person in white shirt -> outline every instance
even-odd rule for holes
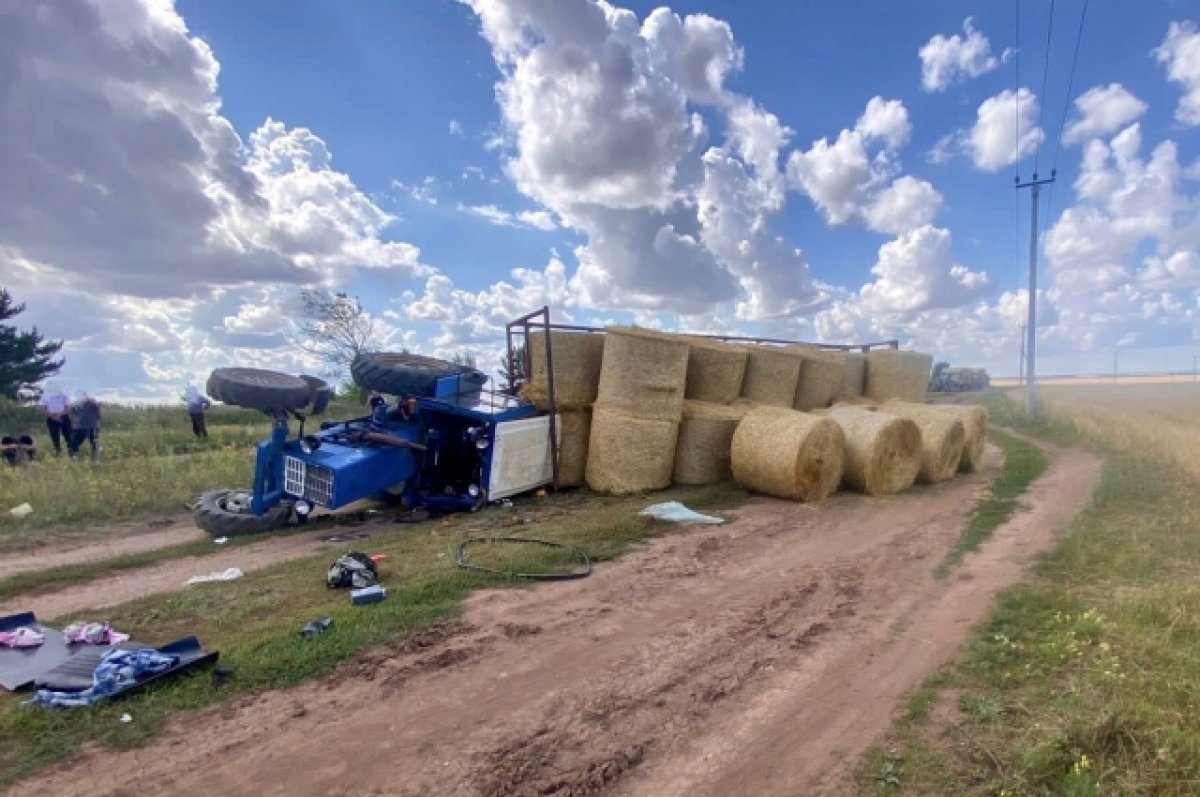
[[[73,431],[69,412],[70,408],[70,402],[68,396],[53,383],[49,383],[46,388],[39,402],[39,408],[46,419],[48,431],[55,454],[61,454],[61,441],[66,441],[69,447]]]

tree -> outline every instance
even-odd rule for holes
[[[42,380],[57,373],[64,363],[63,359],[54,359],[64,345],[62,341],[45,341],[35,327],[26,332],[19,331],[16,327],[2,323],[24,312],[25,304],[13,305],[11,296],[6,288],[0,288],[0,395],[13,400],[19,399],[22,393],[36,391],[36,384]]]
[[[375,322],[357,299],[342,292],[331,293],[323,290],[303,290],[300,296],[300,315],[291,338],[294,346],[319,360],[325,368],[322,375],[334,378],[344,378],[355,357],[362,353],[379,350],[382,344]]]
[[[475,369],[476,367],[476,359],[474,354],[458,352],[452,356],[452,362],[457,365]]]
[[[500,374],[503,380],[500,391],[510,395],[517,395],[526,379],[526,366],[525,362],[526,350],[525,345],[521,344],[512,350],[511,355],[507,353],[501,357]]]

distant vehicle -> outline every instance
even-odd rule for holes
[[[930,388],[934,392],[953,392],[976,391],[986,389],[990,383],[990,379],[985,368],[957,367],[945,367],[940,369],[936,369],[932,378]]]

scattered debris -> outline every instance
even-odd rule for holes
[[[586,552],[579,549],[572,549],[566,545],[541,539],[513,537],[475,537],[462,541],[457,548],[455,555],[455,565],[463,569],[511,578],[520,578],[541,581],[553,581],[577,579],[590,575],[592,571],[592,563]],[[580,568],[576,570],[527,573],[500,570],[466,561],[465,551],[468,546],[476,546],[485,544],[521,544],[569,550],[580,563]]]
[[[226,544],[229,540],[228,536],[223,536],[214,539],[213,542],[217,545],[222,545]]]
[[[726,521],[722,518],[698,513],[690,509],[680,502],[673,501],[650,505],[642,510],[639,515],[669,522],[690,524],[711,525],[720,525]]]
[[[318,538],[320,541],[330,543],[338,543],[364,539],[370,536],[367,532],[349,532],[329,535]]]
[[[111,646],[129,640],[129,635],[112,629],[108,622],[85,622],[77,621],[69,624],[62,630],[62,634],[67,644],[85,644]]]
[[[10,509],[9,514],[16,518],[24,518],[33,512],[32,506],[28,503],[23,503]]]
[[[210,681],[213,688],[219,688],[225,685],[233,676],[233,670],[228,668],[221,668],[219,667],[212,670],[210,674]]]
[[[0,631],[0,646],[15,649],[27,649],[41,646],[45,641],[45,634],[33,627],[22,626],[9,631]]]
[[[192,584],[235,580],[242,577],[245,574],[239,568],[232,567],[222,571],[215,571],[205,575],[194,576],[188,579],[187,584]]]
[[[299,633],[301,637],[308,638],[315,636],[327,630],[333,623],[333,618],[329,617],[323,618],[311,621],[302,628]]]
[[[326,581],[327,586],[331,588],[349,588],[360,589],[376,585],[378,578],[378,573],[375,562],[370,556],[358,551],[350,551],[339,557],[330,567],[327,572]]]
[[[123,713],[120,718],[120,722],[124,723],[128,723],[132,722],[132,716],[128,713]]]
[[[372,586],[360,589],[353,589],[351,592],[351,603],[355,605],[366,605],[380,602],[386,598],[387,594],[387,589],[377,584]]]

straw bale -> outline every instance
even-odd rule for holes
[[[604,351],[596,401],[611,410],[617,410],[644,419],[665,419],[677,422],[681,418],[690,346],[685,338],[645,329],[624,327],[608,327],[605,334]]]
[[[919,426],[922,437],[922,456],[918,480],[924,483],[935,483],[951,479],[958,469],[964,450],[966,435],[963,421],[953,414],[942,412],[926,405],[895,401],[881,404],[879,412],[912,420]]]
[[[803,362],[796,350],[766,345],[752,345],[747,347],[748,355],[741,396],[760,405],[792,408]]]
[[[864,395],[878,401],[897,399],[919,403],[924,401],[927,393],[933,359],[931,355],[919,352],[888,349],[874,349],[867,354],[867,368]]]
[[[918,475],[921,461],[922,439],[919,427],[911,420],[850,406],[837,406],[827,411],[827,416],[840,426],[845,436],[845,457],[842,475],[843,483],[861,492],[871,495],[882,495],[895,493],[910,487]]]
[[[594,406],[585,475],[588,486],[597,491],[618,494],[628,494],[667,488],[671,482],[679,422],[675,420],[637,417],[618,409],[598,404]]]
[[[592,418],[592,409],[587,408],[579,410],[565,410],[558,415],[559,433],[558,457],[559,461],[559,486],[577,486],[584,483]]]
[[[810,346],[798,346],[791,349],[800,355],[803,361],[792,407],[800,412],[829,406],[841,391],[845,378],[845,370],[839,353],[826,351]]]
[[[748,353],[745,347],[718,341],[693,338],[688,341],[689,347],[685,399],[723,404],[730,404],[740,396]]]
[[[558,409],[580,409],[595,402],[603,354],[604,336],[592,333],[566,330],[550,330],[553,361],[555,400]],[[531,375],[523,389],[523,395],[541,410],[550,410],[546,358],[545,329],[531,328],[527,343],[530,357]]]
[[[736,429],[732,440],[731,457],[733,475],[737,483],[753,491],[800,501],[813,501],[825,498],[837,488],[842,476],[845,440],[840,427],[832,420],[790,410],[773,407],[761,407],[748,412]]]
[[[987,436],[988,411],[984,406],[976,404],[960,405],[926,404],[917,406],[953,415],[961,419],[964,425],[965,438],[963,455],[959,467],[959,472],[973,472],[979,470],[982,466]],[[896,402],[886,402],[885,406]]]
[[[674,482],[678,484],[712,484],[732,479],[731,461],[731,444],[733,435],[740,421],[749,411],[749,407],[738,407],[687,400],[684,406],[675,455]]]
[[[879,402],[872,400],[860,395],[856,396],[843,395],[838,398],[834,405],[835,407],[840,406],[851,406],[860,407],[864,409],[874,410],[879,407]]]
[[[844,381],[838,397],[842,398],[862,396],[865,388],[867,368],[867,355],[861,352],[847,351],[841,353],[844,372]]]

